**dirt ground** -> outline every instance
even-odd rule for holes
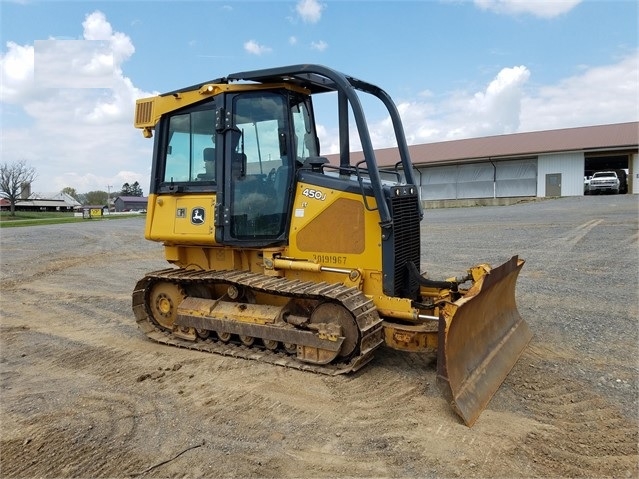
[[[0,368],[0,477],[368,478],[441,477],[638,477],[637,349],[638,223],[636,195],[551,200],[503,207],[465,208],[427,211],[423,227],[423,263],[432,275],[456,275],[479,261],[504,260],[517,253],[526,260],[517,289],[519,309],[536,336],[473,428],[465,427],[449,407],[435,382],[435,357],[383,350],[362,371],[348,376],[330,377],[249,361],[153,344],[137,329],[131,310],[131,292],[136,281],[149,271],[166,267],[160,245],[143,240],[144,218],[1,229]]]

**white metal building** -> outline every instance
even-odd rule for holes
[[[503,135],[409,146],[413,162],[418,170],[417,180],[421,185],[422,200],[471,200],[527,197],[578,196],[584,194],[584,177],[605,169],[623,169],[628,171],[628,193],[639,194],[639,122],[625,123]],[[393,167],[398,161],[394,149],[379,149],[376,153],[379,166]]]

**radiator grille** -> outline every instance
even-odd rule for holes
[[[152,118],[153,104],[153,100],[148,101],[138,101],[136,104],[135,122],[137,126],[141,126],[150,125]]]
[[[394,278],[393,295],[397,297],[415,297],[419,290],[419,285],[416,280],[410,278],[406,264],[409,260],[419,268],[420,264],[420,213],[417,195],[393,196],[390,202],[393,221]]]

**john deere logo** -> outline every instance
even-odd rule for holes
[[[200,207],[197,207],[192,209],[191,214],[191,223],[195,225],[199,225],[204,223],[205,219],[205,212],[204,208]]]

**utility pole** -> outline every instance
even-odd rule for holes
[[[111,189],[112,185],[107,185],[108,194],[107,201],[107,214],[110,214],[111,196],[110,198],[110,187]]]

